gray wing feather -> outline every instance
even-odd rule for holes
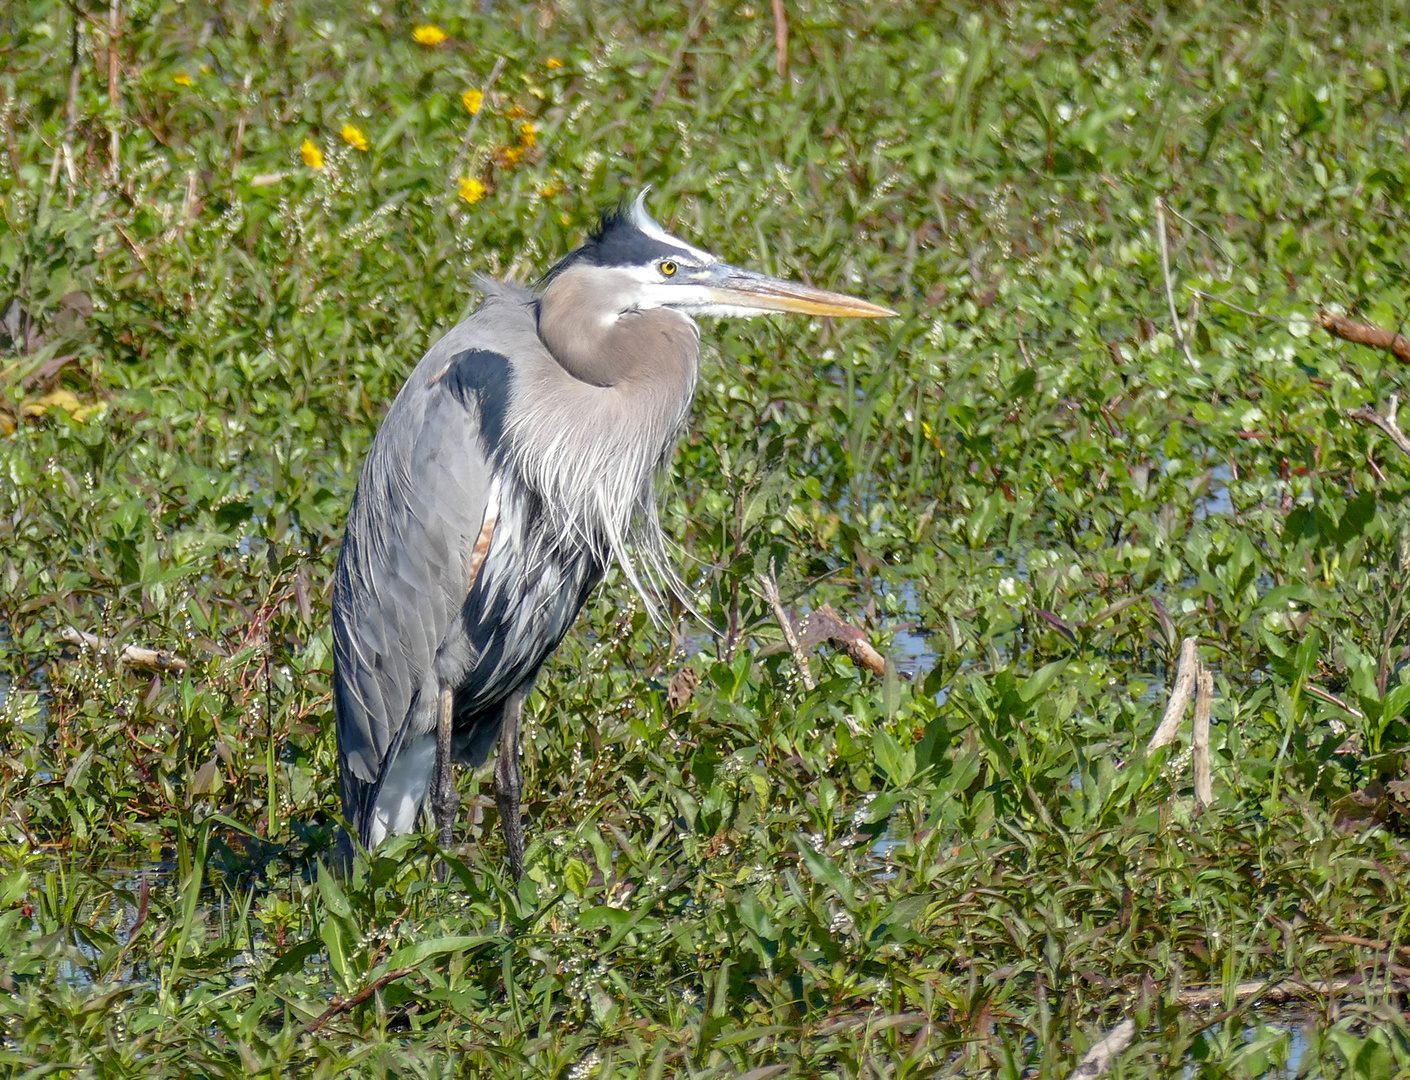
[[[516,287],[495,285],[478,311],[445,335],[417,365],[388,412],[369,453],[357,488],[335,574],[333,613],[335,657],[335,709],[345,801],[350,816],[360,816],[389,756],[395,752],[422,694],[434,688],[436,655],[466,601],[468,561],[482,524],[494,470],[493,456],[510,392],[511,357],[542,346],[537,337],[532,295]]]

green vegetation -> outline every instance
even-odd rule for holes
[[[1302,1074],[1386,1077],[1410,1069],[1410,1032],[1391,956],[1344,939],[1410,944],[1410,867],[1400,835],[1402,758],[1410,744],[1405,592],[1410,573],[1410,459],[1344,411],[1386,401],[1401,375],[1388,356],[1329,339],[1311,320],[1322,304],[1395,328],[1408,309],[1410,30],[1396,4],[841,4],[788,0],[790,74],[779,76],[771,5],[458,4],[11,0],[0,28],[0,301],[15,296],[0,345],[0,1063],[14,1076],[723,1076],[1059,1076],[1124,1015],[1139,1023],[1120,1075],[1263,1076],[1296,1058]],[[445,884],[422,837],[386,845],[367,872],[339,885],[319,869],[336,817],[327,590],[346,505],[378,419],[422,349],[476,303],[475,272],[530,278],[570,248],[597,212],[647,183],[659,218],[732,260],[870,296],[904,313],[890,325],[712,324],[694,426],[674,465],[665,520],[721,640],[683,622],[685,647],[650,626],[619,575],[602,588],[541,682],[527,722],[528,877],[508,883],[492,800],[461,777],[471,818]],[[899,661],[885,679],[819,653],[806,692],[756,585],[771,559],[800,611],[828,601]],[[1146,755],[1184,635],[1216,674],[1213,807],[1197,812],[1181,746]],[[1283,1015],[1234,1001],[1236,982],[1356,975],[1362,985]],[[184,657],[184,675],[134,669],[62,642],[67,626]],[[1168,200],[1172,287],[1193,359],[1173,336],[1155,225],[1156,196]],[[1182,987],[1223,987],[1227,1010],[1181,1008]],[[668,703],[667,682],[686,663],[701,677],[688,703]],[[905,629],[926,642],[918,664],[891,635]]]

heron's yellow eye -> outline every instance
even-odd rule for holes
[[[673,276],[677,270],[677,266],[675,262],[670,260],[664,260],[659,265],[659,269],[662,274],[667,277]]]

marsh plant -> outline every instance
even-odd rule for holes
[[[0,981],[0,1067],[13,1076],[1061,1076],[1122,1017],[1138,1027],[1116,1067],[1123,1076],[1395,1075],[1410,1068],[1403,984],[1410,876],[1403,836],[1410,458],[1346,411],[1385,403],[1404,378],[1391,356],[1331,339],[1313,319],[1324,305],[1395,330],[1405,320],[1410,27],[1393,5],[1036,3],[464,4],[12,0],[0,22]],[[328,616],[330,571],[360,462],[397,387],[430,342],[477,304],[476,272],[530,280],[573,246],[600,210],[649,183],[662,222],[732,261],[874,297],[903,313],[893,324],[741,323],[709,335],[691,431],[666,480],[663,523],[706,620],[656,631],[616,573],[595,595],[526,709],[527,875],[511,883],[485,776],[461,778],[468,813],[442,883],[427,838],[397,838],[347,880],[322,869],[337,826]],[[1212,807],[1195,806],[1184,742],[1147,755],[1185,636],[1215,676]],[[880,677],[830,649],[813,653],[807,689],[758,584],[771,565],[795,614],[830,604],[892,659]],[[1241,982],[1309,986],[1281,1011],[1235,992]],[[119,663],[127,644],[168,651],[180,663]],[[1168,273],[1158,243],[1156,199],[1164,199]]]

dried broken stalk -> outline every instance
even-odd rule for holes
[[[187,661],[169,651],[130,644],[117,647],[112,640],[71,627],[64,627],[57,635],[64,641],[97,652],[115,652],[117,664],[131,667],[175,673],[181,673],[187,670]]]

